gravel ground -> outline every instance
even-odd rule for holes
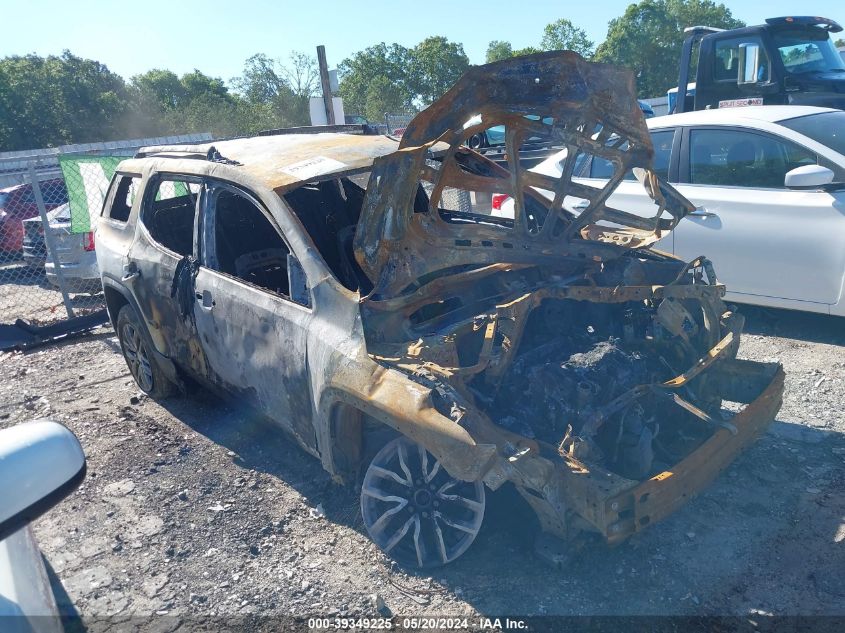
[[[11,323],[18,319],[22,319],[33,325],[47,325],[66,318],[67,314],[60,290],[49,283],[42,269],[29,268],[22,260],[4,260],[0,255],[0,323]],[[70,304],[77,316],[104,307],[103,294],[92,295],[86,293],[69,295]]]
[[[784,405],[773,427],[703,494],[663,522],[648,529],[614,550],[598,546],[580,555],[565,571],[548,568],[533,555],[533,518],[511,490],[488,495],[488,515],[476,543],[458,562],[430,573],[407,573],[393,565],[365,536],[355,491],[333,485],[318,463],[260,417],[201,390],[159,404],[139,394],[126,369],[113,331],[104,329],[77,340],[31,352],[0,355],[0,427],[47,415],[66,424],[79,436],[89,460],[88,478],[76,493],[36,523],[35,532],[53,575],[63,611],[84,616],[170,614],[182,615],[291,614],[306,616],[377,615],[379,606],[396,614],[463,615],[515,614],[845,614],[845,323],[844,319],[745,308],[749,321],[739,355],[758,360],[780,360],[788,371]]]

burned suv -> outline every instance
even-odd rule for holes
[[[362,518],[372,539],[386,552],[406,565],[425,567],[453,561],[474,541],[485,512],[485,491],[511,483],[530,505],[550,543],[595,534],[613,545],[663,518],[703,488],[772,421],[781,404],[784,374],[780,366],[736,359],[743,319],[722,302],[724,290],[704,256],[688,263],[649,247],[692,209],[691,204],[651,172],[652,147],[628,71],[586,62],[574,53],[551,52],[472,68],[447,94],[414,118],[400,141],[388,137],[320,134],[261,136],[202,145],[147,148],[118,166],[97,229],[97,252],[108,308],[130,370],[141,389],[154,397],[168,396],[185,375],[251,404],[284,428],[339,482],[360,483]],[[526,170],[516,159],[522,141],[541,132],[568,150],[559,179]],[[632,169],[655,202],[653,216],[641,217],[604,204],[611,192]],[[571,175],[580,154],[601,156],[615,164],[615,174],[602,189],[573,182]],[[508,163],[495,163],[464,145],[467,138],[492,126],[505,126]],[[490,193],[504,191],[515,199],[514,219],[490,216]]]

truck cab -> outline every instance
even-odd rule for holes
[[[751,105],[781,105],[788,104],[822,106],[845,109],[845,63],[830,38],[830,34],[841,32],[843,28],[833,20],[819,17],[798,16],[767,19],[765,24],[728,30],[697,26],[685,29],[678,86],[687,86],[685,99],[674,99],[673,112]],[[693,50],[698,43],[698,57],[694,76],[690,71]],[[695,78],[695,90],[689,90],[689,80]]]

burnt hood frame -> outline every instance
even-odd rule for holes
[[[375,160],[354,243],[355,256],[379,297],[396,296],[443,271],[500,263],[540,263],[545,260],[608,261],[633,248],[648,247],[673,228],[695,206],[652,172],[653,149],[644,118],[636,100],[633,73],[623,68],[588,62],[572,51],[554,51],[505,60],[470,69],[443,97],[416,116],[406,128],[398,151]],[[536,134],[548,135],[556,146],[568,149],[558,179],[531,171],[512,160],[506,169],[464,146],[470,136],[497,124],[506,126],[506,154],[514,158],[523,142]],[[514,220],[444,213],[439,204],[447,187],[486,194],[506,193],[515,200]],[[606,206],[607,200],[631,168],[656,204],[654,217],[645,218]],[[615,173],[603,188],[586,186],[571,180],[579,151],[611,161]],[[562,206],[566,195],[586,199],[589,205],[576,217]],[[427,208],[419,208],[422,184],[428,195]]]

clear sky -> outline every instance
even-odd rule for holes
[[[545,25],[564,16],[585,30],[598,45],[604,38],[609,20],[622,14],[630,2],[623,0],[428,0],[411,2],[376,0],[358,2],[286,0],[152,0],[132,1],[56,0],[0,0],[4,27],[0,36],[0,56],[31,53],[42,55],[59,54],[64,48],[79,56],[96,59],[125,78],[152,68],[167,68],[179,74],[196,69],[227,81],[241,72],[245,58],[260,52],[275,58],[286,58],[293,49],[314,55],[317,44],[325,44],[330,69],[355,52],[382,41],[411,47],[429,35],[441,35],[463,44],[471,63],[483,63],[488,42],[495,39],[510,41],[516,49],[539,43]],[[769,17],[794,14],[823,16],[845,23],[845,4],[840,0],[726,0],[734,16],[754,25]]]

